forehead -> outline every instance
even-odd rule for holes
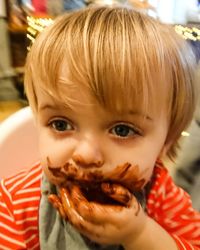
[[[133,89],[127,84],[125,86],[117,84],[108,81],[102,85],[102,89],[98,89],[97,85],[86,82],[85,79],[81,79],[73,78],[69,71],[66,63],[63,63],[59,71],[59,76],[56,82],[57,83],[55,86],[50,84],[49,88],[44,87],[44,83],[42,83],[40,79],[36,88],[36,92],[38,100],[38,107],[45,103],[61,107],[68,107],[72,110],[78,108],[91,106],[95,108],[98,104],[102,108],[110,112],[114,113],[118,113],[122,114],[130,111],[142,113],[146,116],[154,116],[158,113],[163,111],[166,107],[167,101],[166,95],[164,95],[167,89],[160,88],[160,84],[155,84],[149,88],[148,83],[144,90],[137,82],[131,84],[135,85]]]

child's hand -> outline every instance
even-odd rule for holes
[[[147,217],[139,203],[133,195],[128,190],[121,186],[114,184],[109,184],[105,183],[101,185],[102,191],[115,200],[125,205],[113,205],[101,204],[94,202],[89,202],[83,195],[79,187],[77,186],[73,186],[70,193],[66,188],[60,188],[60,198],[55,195],[50,195],[49,200],[58,210],[63,218],[67,219],[80,233],[86,236],[93,241],[102,244],[119,244],[125,246],[134,243],[140,235],[145,227]]]

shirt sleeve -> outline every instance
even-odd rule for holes
[[[0,186],[0,249],[8,250],[9,249],[26,249],[26,248],[25,244],[21,241],[19,231],[16,225],[15,219],[12,206],[12,197],[6,186],[3,179],[2,181],[1,179]]]
[[[162,166],[160,166],[155,168],[155,173],[152,187],[147,200],[147,214],[151,217],[156,221],[173,237],[177,244],[180,250],[195,250],[200,249],[200,213],[196,211],[192,208],[192,204],[191,200],[189,196],[184,190],[180,188],[175,185],[167,170]]]
[[[41,188],[40,188],[42,176],[42,168],[40,163],[35,163],[31,168],[21,171],[17,174],[9,177],[0,181],[0,249],[7,250],[15,250],[31,249],[38,250],[40,249],[39,242],[39,229],[38,222],[39,206],[41,194]]]

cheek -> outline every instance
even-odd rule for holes
[[[39,145],[41,157],[42,161],[46,161],[47,158],[49,158],[53,164],[54,165],[60,166],[64,164],[71,156],[74,150],[76,144],[76,140],[72,138],[55,138],[52,136],[50,136],[46,133],[39,135]]]
[[[135,164],[137,164],[139,166],[140,174],[147,182],[151,177],[153,169],[154,169],[155,163],[159,154],[160,153],[155,152],[154,154],[153,152],[146,155],[143,155],[139,156],[139,155],[135,157]]]
[[[104,180],[106,180],[110,181],[114,183],[119,183],[123,185],[123,186],[127,188],[132,192],[137,192],[142,190],[145,185],[149,180],[151,175],[152,175],[153,167],[148,167],[148,165],[142,173],[141,171],[141,167],[138,165],[132,164],[128,162],[125,163],[120,165],[112,169],[113,170],[109,172],[104,174]]]
[[[129,187],[133,184],[139,186],[139,188],[144,185],[150,180],[156,161],[159,156],[162,147],[160,143],[160,146],[159,146],[148,141],[147,141],[141,145],[136,147],[132,147],[131,149],[127,149],[123,152],[117,152],[115,155],[114,161],[116,161],[112,163],[112,175],[116,176],[116,179],[120,179],[124,183],[128,183]],[[126,162],[130,163],[132,167],[128,170],[126,175],[120,177],[120,173],[123,173],[122,168],[117,167]]]
[[[59,167],[61,166],[70,159],[74,149],[76,142],[74,139],[69,139],[71,138],[65,139],[55,139],[51,136],[50,136],[46,133],[41,133],[39,137],[39,143],[40,153],[41,163],[44,171],[48,178],[54,183],[57,184],[57,182],[58,182],[56,178],[52,176],[48,169],[48,165]],[[54,180],[56,180],[56,183],[55,182]]]

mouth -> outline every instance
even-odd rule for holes
[[[80,190],[83,195],[89,202],[93,202],[106,205],[121,205],[128,206],[130,202],[132,196],[130,191],[121,184],[116,181],[112,181],[107,178],[107,180],[102,174],[95,172],[90,172],[86,174],[80,174],[80,171],[75,171],[74,169],[70,171],[66,172],[61,168],[48,167],[50,171],[54,176],[63,180],[58,186],[63,188],[67,188],[70,192],[73,186],[78,186]],[[118,191],[119,189],[124,190],[122,191]],[[116,191],[118,193],[116,196]]]
[[[66,188],[69,190],[74,185],[78,186],[85,197],[89,202],[96,202],[101,204],[116,205],[122,205],[126,206],[129,204],[132,197],[134,195],[140,203],[141,198],[144,199],[143,195],[141,196],[143,192],[144,183],[144,179],[138,179],[138,166],[132,166],[128,163],[126,163],[121,166],[117,166],[114,171],[112,171],[105,173],[99,170],[88,171],[80,169],[69,163],[67,163],[61,167],[54,167],[48,166],[49,170],[53,176],[62,179],[62,181],[58,186]]]
[[[126,198],[126,202],[122,201],[121,201],[118,199],[113,199],[115,198],[108,196],[110,195],[103,190],[102,189],[102,185],[105,184],[109,184],[107,183],[102,183],[98,185],[92,185],[91,183],[90,187],[86,187],[80,186],[81,191],[86,199],[90,202],[93,202],[101,204],[114,205],[121,205],[128,206],[128,205],[130,201],[129,199],[127,200]]]

